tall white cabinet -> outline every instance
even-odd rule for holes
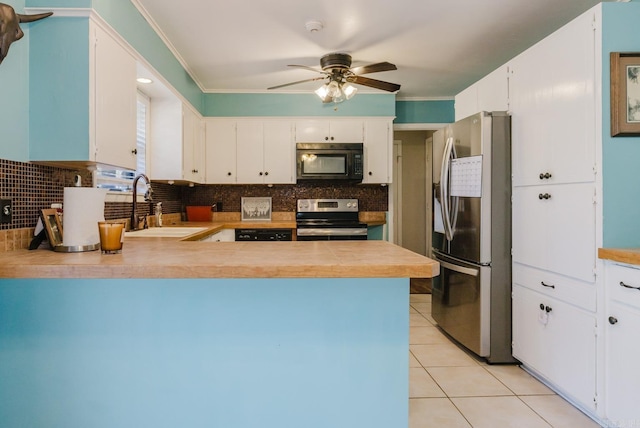
[[[577,406],[594,416],[602,417],[604,412],[602,383],[604,366],[598,304],[601,287],[597,249],[601,245],[602,197],[599,124],[601,120],[599,112],[602,56],[599,42],[601,35],[601,7],[595,7],[522,53],[456,97],[456,118],[468,116],[474,110],[508,110],[512,117],[512,246],[513,354],[527,369],[546,381]]]
[[[530,369],[546,379],[583,409],[596,413],[598,404],[597,377],[596,254],[598,240],[596,225],[598,194],[596,155],[596,66],[600,60],[595,43],[598,14],[590,10],[509,62],[509,100],[512,117],[513,225],[513,354]]]

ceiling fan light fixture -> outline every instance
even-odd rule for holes
[[[342,90],[346,99],[348,100],[352,98],[356,93],[358,90],[356,87],[348,83],[346,83],[342,85]]]
[[[318,97],[324,101],[327,97],[328,93],[328,84],[325,84],[315,90],[316,95],[318,95]]]

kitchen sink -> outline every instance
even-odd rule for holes
[[[133,231],[125,232],[125,237],[167,237],[182,238],[206,230],[208,227],[154,227],[152,228],[144,229]]]

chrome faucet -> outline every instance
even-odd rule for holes
[[[131,217],[130,218],[131,230],[138,230],[138,223],[139,219],[136,215],[137,203],[137,185],[140,178],[143,178],[147,187],[144,197],[146,203],[152,201],[152,197],[153,191],[149,178],[144,174],[140,174],[134,178],[133,185],[133,200]],[[147,228],[146,217],[145,218],[145,223],[143,228]]]

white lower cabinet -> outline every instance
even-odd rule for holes
[[[638,339],[640,332],[640,271],[637,267],[625,266],[609,263],[606,267],[606,288],[607,302],[605,326],[606,343],[605,360],[605,401],[606,417],[612,426],[631,427],[640,422],[640,408],[638,404],[638,388],[640,384],[640,371],[637,366],[640,359],[640,343]]]
[[[544,378],[587,410],[595,412],[596,382],[596,319],[594,314],[539,292],[514,284],[513,289],[513,355],[526,366]]]

